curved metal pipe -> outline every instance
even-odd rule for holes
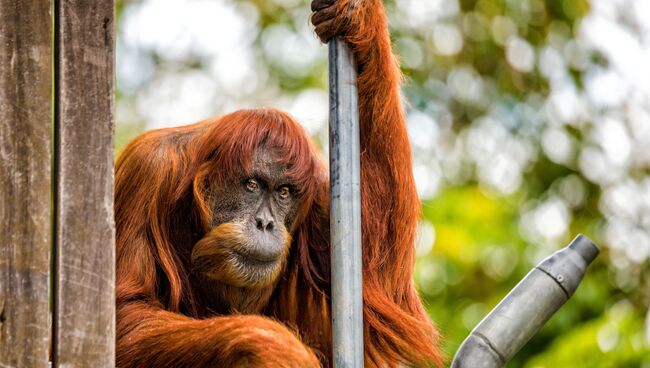
[[[599,250],[590,239],[579,234],[567,247],[556,252],[544,260],[532,270],[511,291],[474,329],[461,345],[452,362],[451,368],[495,368],[504,366],[575,292],[589,265],[599,255]]]

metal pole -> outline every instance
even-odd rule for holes
[[[361,212],[360,189],[360,143],[359,132],[358,99],[355,64],[351,52],[345,43],[336,39],[329,42],[330,125],[329,134],[330,148],[330,208],[332,281],[331,286],[332,306],[333,350],[333,367],[338,368],[363,367],[364,358],[363,337],[362,265],[361,250]]]
[[[586,269],[600,252],[591,240],[582,235],[578,235],[569,246],[548,257],[532,270],[477,326],[463,343],[457,352],[451,366],[453,368],[495,368],[504,366],[575,292],[585,273]]]

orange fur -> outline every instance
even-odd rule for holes
[[[241,111],[190,126],[147,132],[130,143],[121,154],[116,166],[117,282],[117,366],[122,367],[200,367],[209,366],[306,367],[318,365],[317,354],[323,366],[331,365],[329,229],[329,186],[327,174],[304,130],[286,114],[271,108]],[[438,334],[424,311],[412,281],[415,230],[420,207],[412,177],[411,156],[399,91],[401,76],[398,63],[392,54],[386,18],[380,1],[366,0],[373,5],[353,8],[356,24],[338,25],[356,29],[347,40],[357,59],[362,151],[361,162],[365,361],[367,367],[381,367],[442,365]],[[258,296],[257,315],[223,315],[204,308],[193,282],[189,267],[194,247],[219,235],[233,240],[233,228],[228,236],[210,228],[212,195],[210,188],[238,175],[241,169],[249,169],[255,148],[265,144],[279,149],[288,164],[288,173],[298,185],[301,208],[291,232],[291,244],[279,280]]]
[[[232,257],[231,252],[234,251],[245,254],[247,251],[248,246],[243,233],[243,225],[236,222],[231,222],[220,225],[212,230],[193,246],[191,254],[191,263],[196,267],[211,270],[206,274],[210,279],[225,282],[230,285],[237,287],[246,287],[263,288],[275,283],[280,273],[283,269],[284,263],[278,265],[264,275],[246,275],[250,277],[244,277],[232,267],[237,267],[227,260]],[[285,231],[285,251],[282,260],[286,260],[290,245],[291,237],[289,233]],[[222,265],[220,269],[211,264]],[[206,262],[208,266],[204,265]]]

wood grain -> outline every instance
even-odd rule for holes
[[[51,3],[47,1],[0,0],[0,249],[0,367],[47,367],[50,331],[48,310],[51,226],[51,90],[52,86],[51,27]]]
[[[57,89],[55,123],[55,165],[57,177],[56,216],[55,290],[54,343],[54,365],[60,367],[114,367],[115,323],[114,278],[115,231],[113,209],[113,190],[114,72],[114,4],[112,0],[102,1],[70,0],[55,2],[55,56]]]

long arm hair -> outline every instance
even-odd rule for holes
[[[412,173],[412,161],[400,91],[402,79],[398,61],[392,53],[387,21],[382,3],[378,0],[360,0],[361,6],[351,6],[349,0],[338,0],[338,14],[350,12],[345,19],[353,22],[331,25],[342,29],[343,39],[349,44],[357,62],[360,124],[361,134],[361,177],[365,362],[367,367],[393,367],[403,364],[410,366],[443,366],[443,357],[439,348],[439,335],[425,311],[415,289],[412,274],[415,258],[415,236],[420,207]],[[302,243],[292,267],[277,292],[270,308],[272,315],[304,331],[306,340],[331,356],[331,333],[329,325],[320,327],[320,321],[329,321],[329,300],[321,294],[329,295],[329,212],[327,187],[318,192],[307,223],[298,237]]]

